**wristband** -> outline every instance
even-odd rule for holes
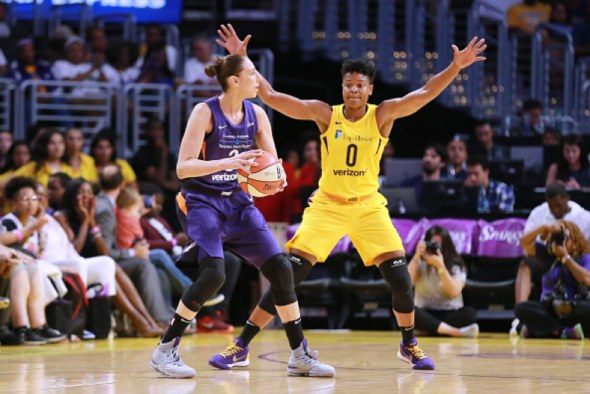
[[[21,241],[23,239],[23,235],[21,230],[19,229],[15,229],[14,231],[13,229],[13,233],[17,236],[18,241]]]
[[[91,229],[91,233],[94,234],[98,232],[100,232],[100,227],[97,225],[96,225]]]
[[[173,247],[177,246],[177,241],[174,237],[171,241]]]
[[[568,254],[562,258],[561,261],[564,265],[570,258],[571,260],[571,258],[570,254]]]
[[[446,268],[444,267],[442,267],[438,269],[438,274],[441,275],[445,272]]]

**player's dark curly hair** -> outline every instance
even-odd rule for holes
[[[376,75],[376,68],[373,62],[363,59],[348,59],[343,62],[341,70],[342,75],[343,79],[347,73],[357,73],[362,74],[369,78],[369,82],[372,84],[375,79]]]
[[[31,178],[27,177],[17,176],[12,179],[6,184],[5,191],[5,196],[10,200],[14,200],[22,189],[29,188],[35,191],[37,188],[37,184],[35,180]]]

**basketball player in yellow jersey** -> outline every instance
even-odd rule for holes
[[[321,133],[322,173],[318,189],[312,197],[310,206],[304,211],[302,223],[294,237],[286,245],[289,252],[296,286],[306,277],[314,264],[325,260],[340,238],[349,235],[366,265],[376,265],[391,288],[393,295],[393,310],[402,333],[402,340],[397,356],[403,361],[410,363],[414,369],[434,369],[434,362],[419,348],[414,336],[414,303],[411,283],[402,242],[393,225],[386,207],[387,201],[378,191],[379,161],[395,120],[413,114],[435,98],[452,82],[462,69],[486,58],[478,56],[487,48],[483,39],[478,42],[476,36],[462,52],[453,44],[454,60],[446,69],[429,80],[425,86],[403,97],[387,100],[378,105],[368,104],[376,72],[374,65],[367,60],[346,60],[342,67],[342,82],[344,104],[333,106],[314,100],[303,100],[275,91],[264,78],[260,76],[259,96],[266,104],[290,118],[315,121]],[[229,357],[236,351],[246,349],[252,338],[277,314],[268,290],[263,296],[241,334],[224,352]],[[232,54],[246,55],[246,49],[250,36],[241,42],[230,24],[218,32],[223,40],[216,40]],[[453,279],[443,266],[438,269],[444,281]]]

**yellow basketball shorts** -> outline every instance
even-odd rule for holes
[[[401,239],[393,225],[387,207],[387,200],[379,193],[373,198],[364,202],[352,203],[345,203],[334,201],[327,196],[319,189],[312,198],[310,206],[304,211],[302,223],[295,235],[286,245],[287,250],[298,249],[317,257],[318,262],[324,262],[340,239],[348,234],[357,249],[366,266],[374,265],[373,260],[384,253],[396,251],[404,251]]]

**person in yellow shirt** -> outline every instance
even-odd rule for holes
[[[8,152],[6,164],[3,169],[4,172],[0,175],[0,189],[4,189],[5,184],[14,177],[15,171],[27,164],[30,160],[31,156],[29,147],[27,143],[23,141],[18,141],[13,143]],[[12,211],[12,206],[10,201],[4,197],[4,195],[0,190],[0,206],[3,206],[2,216]]]
[[[109,129],[103,129],[96,135],[91,144],[91,155],[94,161],[97,176],[100,171],[105,167],[112,164],[118,166],[122,172],[126,186],[138,190],[136,175],[132,168],[127,161],[117,158],[115,133]]]
[[[66,149],[65,161],[69,164],[73,172],[73,178],[83,178],[89,182],[94,182],[97,178],[97,172],[94,159],[90,156],[83,153],[82,152],[84,145],[84,137],[80,129],[72,128],[67,131],[65,135]]]
[[[526,33],[534,33],[538,25],[541,23],[549,21],[551,12],[551,5],[549,4],[542,3],[536,0],[526,0],[522,3],[512,5],[508,10],[507,16],[509,29],[513,29],[520,30]]]
[[[34,148],[33,160],[15,171],[14,176],[23,176],[35,179],[46,187],[48,182],[49,176],[58,172],[63,172],[73,177],[73,169],[64,161],[65,151],[65,141],[64,137],[59,131],[53,130],[48,130],[40,137]]]
[[[296,285],[303,281],[317,262],[324,262],[340,238],[349,235],[366,266],[375,265],[391,288],[393,299],[393,310],[402,334],[397,357],[417,370],[434,370],[434,363],[420,348],[414,336],[414,303],[411,280],[403,244],[393,225],[386,206],[387,201],[378,191],[379,162],[391,132],[394,121],[415,113],[442,93],[464,68],[486,58],[479,55],[486,49],[485,40],[475,37],[462,52],[453,44],[454,60],[447,68],[433,77],[421,88],[403,97],[386,100],[377,105],[367,103],[373,92],[376,70],[373,63],[364,59],[346,60],[341,68],[343,104],[333,106],[318,100],[303,100],[274,90],[267,80],[259,74],[259,96],[267,106],[293,119],[315,121],[320,132],[322,174],[319,183],[319,188],[311,198],[311,205],[304,211],[302,223],[294,237],[286,244],[293,269],[293,279]],[[256,334],[273,319],[276,309],[271,294],[267,291],[250,317],[242,333],[221,355],[235,354],[234,349],[245,350]],[[232,54],[247,56],[246,50],[250,35],[242,42],[231,26],[217,30],[222,40],[216,40]],[[441,277],[449,278],[449,271],[443,267],[439,270]]]

